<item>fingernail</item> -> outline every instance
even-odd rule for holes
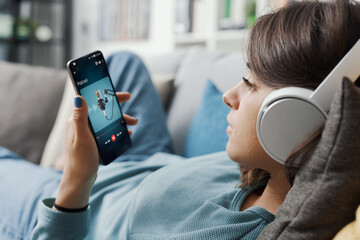
[[[76,108],[80,108],[82,105],[82,98],[78,97],[75,97],[74,99],[74,103]]]

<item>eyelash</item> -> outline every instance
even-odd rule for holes
[[[248,88],[250,89],[254,89],[254,85],[247,79],[244,77],[243,76],[243,81]]]

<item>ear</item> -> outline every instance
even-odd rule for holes
[[[285,162],[290,155],[296,148],[310,137],[320,128],[324,125],[327,115],[319,106],[310,99],[310,95],[314,92],[310,90],[301,88],[288,87],[271,92],[265,99],[260,109],[257,121],[257,133],[259,141],[268,155],[280,163],[285,165]]]

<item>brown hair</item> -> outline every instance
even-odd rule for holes
[[[325,2],[311,1],[290,3],[289,5],[274,12],[260,17],[255,24],[251,32],[247,51],[249,68],[256,79],[263,84],[275,89],[291,86],[315,89],[356,42],[360,37],[360,4],[350,0],[339,0],[332,2]],[[306,159],[315,147],[321,135],[320,131],[291,155],[287,163],[296,162],[297,167]],[[241,172],[241,187],[247,186],[258,181],[265,176],[270,176],[264,170],[240,166]],[[295,171],[289,167],[289,180],[294,177]],[[302,159],[299,164],[298,158]]]

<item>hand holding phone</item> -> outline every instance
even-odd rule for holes
[[[129,133],[117,98],[116,93],[109,74],[104,57],[100,51],[96,51],[82,57],[69,61],[67,65],[68,71],[72,81],[75,90],[77,94],[82,96],[86,101],[88,109],[88,119],[89,127],[94,138],[98,149],[100,162],[102,164],[107,165],[129,149],[132,145]]]
[[[72,121],[68,122],[66,133],[66,143],[63,172],[58,194],[56,198],[56,204],[69,209],[77,209],[82,208],[88,204],[91,190],[94,182],[95,182],[99,165],[99,154],[96,143],[88,126],[88,107],[86,101],[81,96],[77,96],[74,100],[74,105]],[[130,93],[116,93],[118,101],[121,103],[130,99]],[[135,125],[137,120],[125,114],[126,123],[130,125]],[[58,210],[55,206],[53,210]]]
[[[56,203],[60,206],[71,209],[81,208],[87,205],[92,187],[97,175],[97,171],[99,166],[99,155],[96,144],[88,126],[87,102],[81,96],[77,96],[74,100],[74,106],[71,120],[67,122],[65,143],[64,162],[63,173],[59,188],[58,194],[56,198]]]

